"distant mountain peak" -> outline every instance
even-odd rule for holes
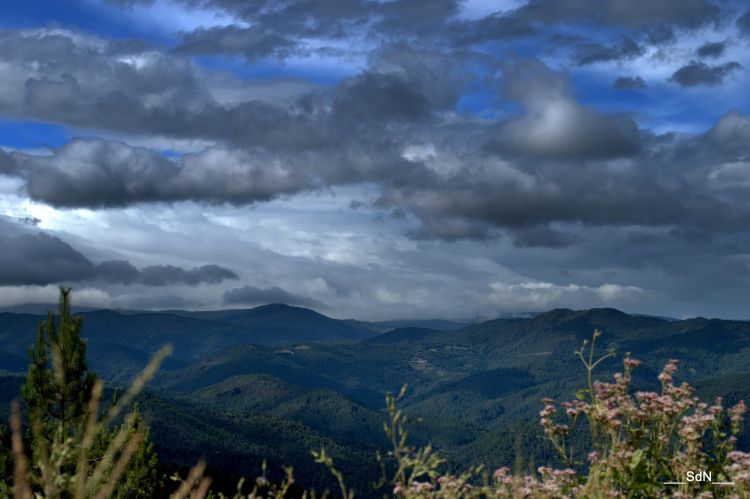
[[[576,315],[589,318],[615,318],[630,317],[630,315],[617,309],[616,308],[605,308],[593,308],[586,310],[577,311]]]
[[[237,312],[243,312],[255,316],[268,316],[280,314],[291,314],[302,315],[310,317],[317,317],[334,320],[310,308],[295,306],[282,303],[271,303],[248,309]]]
[[[305,307],[299,307],[290,305],[283,303],[270,303],[251,308],[254,310],[268,309],[266,310],[275,309],[287,310],[292,309],[301,309]]]
[[[532,320],[539,324],[544,323],[561,325],[567,323],[587,323],[594,327],[604,328],[609,327],[616,327],[628,324],[644,323],[648,321],[662,321],[667,320],[659,317],[633,315],[614,308],[604,307],[600,308],[595,308],[579,310],[563,309],[555,309],[539,315]]]
[[[565,308],[557,308],[546,312],[541,313],[534,318],[534,320],[541,321],[547,321],[551,320],[555,321],[563,319],[568,317],[577,312],[573,310]]]

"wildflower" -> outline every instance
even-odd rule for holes
[[[633,369],[637,367],[641,364],[640,360],[629,358],[631,357],[628,357],[624,358],[623,363],[626,369]]]
[[[394,495],[398,495],[402,493],[403,491],[403,485],[399,482],[397,482],[394,486],[393,493]]]

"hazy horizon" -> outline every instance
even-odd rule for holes
[[[419,322],[442,321],[450,323],[459,323],[472,324],[499,319],[532,317],[559,310],[570,310],[574,312],[588,312],[594,310],[611,309],[628,315],[659,318],[669,320],[686,320],[698,318],[728,320],[750,321],[750,319],[732,319],[716,316],[685,315],[680,317],[642,313],[636,310],[625,310],[614,307],[602,307],[580,308],[557,307],[543,310],[521,310],[513,312],[509,311],[486,316],[462,317],[446,318],[439,315],[428,317],[411,317],[407,316],[383,318],[375,320],[370,320],[349,316],[338,316],[328,313],[323,309],[307,306],[290,305],[285,303],[277,302],[245,306],[210,308],[148,308],[136,309],[101,307],[91,307],[73,304],[72,309],[74,313],[84,313],[99,311],[111,311],[124,314],[141,313],[202,312],[242,311],[265,307],[282,306],[311,310],[327,317],[344,321],[349,320],[378,323],[401,322]],[[25,303],[12,306],[0,306],[0,313],[30,314],[35,315],[44,314],[48,311],[57,312],[58,303]]]
[[[503,313],[605,307],[658,316],[747,319],[745,297],[750,285],[750,10],[740,1],[574,2],[503,0],[284,2],[222,0],[11,0],[0,4],[0,308],[55,301],[58,284],[75,286],[75,302],[82,307],[125,309],[242,309],[273,301],[312,308],[330,316],[372,320],[492,317]]]

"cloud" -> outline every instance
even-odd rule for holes
[[[537,226],[516,230],[513,244],[518,247],[527,247],[562,248],[567,247],[574,243],[575,239],[572,235],[559,230],[546,226]]]
[[[11,307],[21,305],[37,305],[32,309],[39,309],[41,305],[49,305],[48,309],[55,309],[54,303],[59,298],[59,287],[55,285],[43,285],[6,286],[0,285],[0,303],[4,307]],[[111,296],[106,292],[96,288],[76,286],[74,290],[72,303],[74,311],[78,307],[104,308],[113,306]]]
[[[203,284],[217,284],[227,280],[238,279],[237,274],[230,270],[216,265],[209,265],[187,270],[172,266],[147,266],[140,270],[126,260],[111,260],[95,263],[58,237],[11,222],[4,218],[0,218],[0,286],[35,285],[39,286],[69,282],[99,282],[124,285],[141,284],[148,286],[162,286],[173,284],[192,286]]]
[[[236,273],[228,269],[214,264],[197,267],[190,269],[185,269],[170,265],[157,265],[145,266],[140,271],[127,261],[121,260],[103,261],[97,265],[97,275],[95,279],[100,281],[127,284],[142,284],[148,286],[165,286],[179,284],[179,285],[196,286],[202,284],[219,284],[227,280],[235,280],[239,278]]]
[[[623,89],[642,89],[647,87],[646,83],[642,77],[638,76],[620,76],[614,81],[613,86],[614,88]]]
[[[369,69],[329,89],[310,94],[297,103],[298,111],[269,106],[286,117],[297,113],[297,135],[236,146],[230,133],[228,141],[171,159],[153,150],[113,141],[76,139],[44,156],[15,152],[0,157],[4,172],[22,179],[31,199],[59,207],[124,207],[147,203],[195,202],[210,205],[255,205],[293,195],[352,185],[367,185],[372,190],[368,204],[385,213],[398,213],[415,225],[405,230],[414,239],[489,240],[509,230],[519,246],[566,247],[577,242],[554,237],[543,229],[556,222],[607,225],[675,226],[713,231],[734,230],[747,226],[745,214],[727,195],[707,189],[706,179],[719,158],[730,163],[739,152],[729,136],[731,116],[723,118],[712,133],[692,137],[658,136],[639,128],[629,115],[605,113],[577,101],[566,75],[534,60],[506,60],[496,84],[503,98],[521,105],[521,111],[487,122],[444,117],[458,100],[463,80],[455,59],[428,51],[391,48],[374,53]],[[674,168],[675,157],[684,164],[682,170]]]
[[[709,182],[713,187],[723,189],[739,188],[744,191],[750,188],[750,163],[741,161],[739,162],[726,163],[716,168],[709,176]]]
[[[92,37],[84,39],[66,30],[0,31],[0,61],[7,76],[0,84],[0,113],[75,127],[113,132],[129,137],[148,137],[198,141],[234,149],[255,149],[269,154],[309,156],[308,161],[319,156],[341,175],[350,175],[347,154],[364,157],[374,149],[384,149],[397,130],[388,130],[384,125],[391,121],[409,124],[414,120],[428,121],[456,105],[468,76],[459,57],[428,50],[415,49],[403,44],[382,47],[371,55],[370,68],[344,80],[330,89],[306,92],[294,102],[272,102],[255,98],[252,93],[219,102],[228,89],[242,87],[241,80],[220,81],[185,58],[144,47],[123,48],[120,44]]]
[[[209,85],[209,75],[185,58],[139,45],[130,46],[90,36],[85,37],[68,30],[43,28],[34,30],[0,30],[0,59],[5,77],[0,83],[0,113],[48,122],[63,123],[69,126],[121,132],[138,136],[160,135],[165,137],[262,144],[267,147],[286,147],[299,138],[300,133],[314,135],[314,129],[303,126],[291,116],[288,109],[250,98],[230,105],[220,104]]]
[[[684,27],[698,27],[717,19],[720,10],[713,4],[704,0],[683,1],[679,0],[667,0],[649,3],[639,2],[622,2],[616,1],[600,2],[596,0],[589,0],[577,2],[559,2],[552,0],[534,0],[518,10],[517,15],[545,22],[556,22],[588,20],[605,25],[634,27],[667,24]]]
[[[636,286],[625,286],[607,283],[594,287],[572,284],[562,285],[541,281],[529,281],[518,283],[505,283],[499,282],[490,284],[490,298],[499,303],[512,303],[512,310],[539,311],[548,310],[553,307],[568,307],[575,308],[608,305],[617,303],[621,306],[638,301],[651,294],[647,291]]]
[[[216,8],[227,12],[251,26],[260,26],[285,39],[338,39],[361,36],[391,38],[395,36],[436,35],[440,28],[454,20],[460,11],[460,2],[455,0],[398,0],[390,2],[374,2],[363,0],[353,0],[345,2],[312,2],[301,0],[282,3],[264,2],[251,3],[229,0],[208,0],[200,3],[207,8]],[[187,0],[183,4],[194,6],[195,2]]]
[[[726,77],[739,70],[742,66],[736,62],[728,62],[723,64],[713,65],[708,65],[700,61],[692,61],[674,72],[670,80],[684,87],[689,87],[702,85],[709,86],[717,86],[721,85]]]
[[[166,89],[157,85],[152,96],[138,99],[117,92],[100,94],[103,100],[90,105],[76,100],[96,99],[99,90],[72,81],[70,74],[54,82],[77,89],[58,99],[56,89],[43,98],[36,87],[57,86],[51,79],[34,78],[30,100],[45,117],[69,120],[90,126],[100,124],[115,130],[133,130],[141,123],[139,133],[165,133],[218,141],[213,147],[171,159],[153,150],[100,139],[76,139],[46,155],[13,154],[10,161],[6,154],[0,160],[3,170],[25,179],[26,189],[32,198],[59,207],[116,207],[139,203],[191,201],[214,203],[252,204],[286,195],[348,183],[415,180],[426,172],[418,165],[406,161],[400,154],[403,130],[431,126],[457,103],[465,79],[452,57],[402,46],[384,47],[372,56],[371,69],[349,78],[329,90],[311,92],[290,106],[250,101],[227,107],[204,101],[197,89],[198,102],[183,100],[160,103]],[[143,71],[152,64],[147,57],[134,71]],[[126,75],[135,69],[129,66],[121,68]],[[110,108],[113,99],[118,100],[117,108]]]
[[[722,41],[720,42],[707,42],[700,46],[696,51],[697,55],[702,58],[718,58],[722,56],[725,52],[727,48],[727,41]]]
[[[626,227],[631,226],[670,227],[710,234],[741,231],[750,225],[750,214],[733,195],[711,189],[707,182],[716,167],[726,162],[740,161],[748,155],[747,116],[729,112],[707,133],[689,137],[641,135],[640,151],[624,158],[596,158],[578,160],[573,156],[550,154],[546,157],[530,149],[528,157],[516,148],[509,157],[507,149],[492,149],[484,159],[472,158],[472,168],[461,169],[446,179],[408,186],[388,188],[377,201],[378,207],[397,208],[419,220],[419,228],[411,234],[421,239],[432,237],[450,240],[491,238],[509,230],[519,245],[543,245],[565,247],[564,241],[555,241],[545,229],[551,223],[584,223],[587,227],[600,226]],[[429,167],[449,153],[436,145],[433,155],[422,160]],[[463,158],[473,157],[451,141],[443,146],[447,149],[459,147],[454,153]],[[519,135],[521,145],[529,138]]]
[[[626,38],[613,45],[606,45],[595,43],[577,45],[576,49],[575,60],[578,65],[587,65],[602,62],[630,60],[640,57],[646,52],[646,48],[631,38]]]
[[[171,202],[191,200],[200,202],[249,204],[274,198],[282,194],[297,192],[314,187],[315,179],[302,171],[289,169],[277,159],[259,151],[247,151],[215,147],[196,154],[187,154],[178,159],[167,158],[150,149],[129,146],[123,143],[97,140],[73,140],[49,155],[39,156],[17,153],[12,154],[16,164],[11,170],[24,179],[29,196],[33,199],[58,207],[112,207],[151,202]]]
[[[750,36],[750,10],[746,10],[736,21],[736,25],[741,34],[745,36]]]
[[[300,50],[299,42],[257,25],[248,27],[243,27],[232,25],[203,28],[184,34],[181,43],[175,50],[179,53],[201,55],[241,55],[250,61],[269,56],[273,56],[282,59],[296,53]]]
[[[106,24],[83,30],[58,25],[0,31],[0,131],[51,124],[74,139],[61,147],[34,150],[0,149],[0,212],[43,219],[39,226],[1,235],[5,272],[19,286],[5,286],[2,292],[31,292],[53,277],[99,288],[98,302],[117,306],[220,306],[223,292],[258,301],[321,300],[338,313],[377,317],[494,315],[499,309],[606,304],[659,308],[665,301],[635,290],[659,289],[686,310],[738,302],[748,277],[745,253],[750,225],[747,114],[722,112],[746,107],[734,84],[717,92],[711,81],[726,82],[748,58],[732,41],[745,26],[740,5],[705,0],[480,2],[488,16],[467,15],[459,0],[311,1],[175,0],[167,10],[190,20],[167,24],[189,26],[168,41],[112,40]],[[124,36],[146,37],[162,31],[137,8]],[[677,76],[666,100],[659,81],[693,64],[702,64],[686,82],[701,82],[686,90]],[[253,269],[253,287],[243,290],[232,269]],[[42,263],[19,262],[22,252],[41,257]],[[112,0],[128,8],[149,0]],[[612,92],[614,88],[639,88],[638,92]],[[24,287],[24,276],[40,284]]]
[[[391,38],[395,36],[418,37],[442,42],[441,36],[448,32],[453,38],[472,42],[522,36],[535,32],[538,26],[552,27],[580,23],[591,23],[604,26],[634,28],[671,28],[694,29],[719,20],[721,13],[719,7],[706,0],[664,0],[648,4],[632,2],[586,0],[574,2],[560,2],[553,0],[533,0],[513,9],[503,9],[503,5],[498,5],[497,12],[469,21],[458,18],[462,8],[461,2],[454,0],[396,0],[388,2],[372,2],[363,0],[321,3],[297,0],[282,3],[260,2],[249,3],[239,0],[181,0],[184,5],[191,8],[198,7],[226,12],[252,26],[261,26],[278,35],[300,39],[319,38],[339,39],[366,32],[369,37]],[[140,3],[151,3],[151,0],[109,0],[127,7]]]
[[[506,65],[504,85],[506,95],[524,106],[527,112],[524,116],[504,124],[500,127],[499,136],[491,147],[500,151],[514,152],[536,157],[559,158],[599,158],[627,156],[637,153],[639,146],[639,131],[635,123],[627,116],[602,114],[591,108],[582,105],[575,100],[564,75],[551,70],[541,63],[529,61]]]
[[[319,302],[309,298],[291,293],[281,288],[274,286],[267,288],[261,288],[249,285],[228,290],[223,293],[222,300],[225,305],[246,305],[259,304],[280,303],[311,307],[319,307],[323,305]]]
[[[714,126],[709,129],[704,136],[706,144],[709,147],[708,154],[718,155],[725,160],[739,160],[744,158],[750,151],[750,114],[744,115],[736,111],[732,111],[721,117]]]
[[[343,82],[340,92],[335,93],[334,112],[358,120],[373,120],[382,122],[423,120],[431,117],[432,109],[429,101],[411,85],[409,81],[397,74],[385,74],[366,72]]]
[[[80,253],[58,238],[41,233],[34,234],[28,233],[21,233],[11,234],[6,229],[11,224],[4,223],[4,232],[0,239],[0,285],[11,285],[30,284],[41,285],[51,283],[69,281],[78,281],[94,275],[96,271],[95,265]]]
[[[234,280],[239,278],[235,272],[214,264],[197,267],[187,270],[170,265],[165,265],[147,266],[142,269],[140,279],[143,284],[150,286],[162,286],[172,284],[184,284],[190,286],[195,286],[201,284],[219,284],[226,280]]]
[[[660,46],[670,44],[676,41],[677,37],[675,31],[672,27],[662,24],[649,27],[645,31],[645,36],[648,42],[656,46]]]
[[[0,174],[9,176],[17,174],[17,166],[11,156],[7,152],[0,148]]]

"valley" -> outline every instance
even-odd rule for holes
[[[671,358],[681,359],[677,377],[698,387],[699,395],[724,397],[729,404],[749,397],[750,322],[701,319],[675,320],[629,315],[613,309],[570,310],[558,309],[531,317],[498,319],[445,331],[412,325],[379,332],[376,325],[331,319],[311,310],[279,304],[241,311],[206,313],[175,312],[122,314],[105,310],[82,313],[91,367],[107,380],[109,388],[125,385],[163,342],[173,343],[174,352],[139,402],[147,418],[160,459],[174,466],[188,466],[201,457],[227,478],[258,475],[264,458],[276,473],[284,464],[293,465],[303,485],[323,488],[332,485],[326,470],[312,462],[309,451],[324,447],[360,490],[368,490],[368,478],[378,475],[373,453],[388,446],[383,430],[385,393],[410,386],[402,405],[407,413],[423,419],[411,429],[414,443],[432,443],[451,463],[531,466],[554,461],[551,448],[543,440],[537,417],[543,397],[569,401],[584,383],[582,366],[573,353],[596,328],[602,330],[601,349],[617,349],[618,358],[606,361],[597,370],[597,379],[606,379],[619,369],[625,351],[644,362],[635,372],[634,384],[641,389],[656,389],[658,371]],[[4,313],[0,317],[2,408],[7,415],[8,402],[16,396],[26,366],[24,348],[32,342],[40,315]],[[746,431],[739,448],[749,446]]]

